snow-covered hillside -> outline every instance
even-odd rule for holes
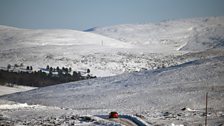
[[[164,58],[164,54],[155,54],[158,52],[167,52],[168,54],[173,51],[168,49],[160,51],[161,47],[150,50],[144,47],[138,46],[112,39],[99,35],[93,33],[89,33],[71,30],[34,30],[20,29],[4,26],[0,26],[0,57],[1,61],[0,63],[0,67],[5,67],[9,64],[13,65],[22,63],[26,66],[33,66],[34,70],[37,70],[44,67],[48,65],[55,67],[71,67],[75,70],[84,71],[89,68],[92,74],[98,76],[106,76],[120,74],[124,72],[131,71],[138,71],[142,69],[154,69],[158,67],[166,66],[176,64],[176,62],[172,61],[172,55]]]
[[[11,94],[17,92],[21,92],[31,90],[36,88],[34,87],[30,87],[22,86],[14,85],[13,87],[5,86],[0,85],[0,90],[1,88],[0,92],[0,96],[8,94]]]
[[[11,65],[23,63],[25,65],[32,65],[36,69],[50,65],[55,67],[57,66],[61,67],[66,66],[66,67],[70,66],[75,70],[80,70],[90,68],[93,72],[100,73],[104,74],[104,69],[97,68],[97,63],[89,55],[97,56],[97,54],[108,55],[106,54],[112,52],[117,53],[117,50],[121,50],[129,48],[132,48],[132,45],[116,40],[99,35],[92,33],[87,33],[79,31],[71,30],[36,30],[20,29],[4,26],[0,26],[0,57],[1,61],[0,65],[3,67],[8,65],[6,64],[13,64]],[[98,57],[98,61],[102,57]],[[101,65],[105,68],[106,66]],[[108,71],[105,69],[106,73]]]
[[[96,28],[88,30],[89,32],[85,32],[73,30],[58,29],[54,30],[40,30],[22,29],[5,26],[0,26],[0,67],[5,67],[9,64],[13,65],[22,63],[26,66],[33,66],[35,71],[48,65],[54,67],[70,67],[74,70],[82,71],[86,71],[86,69],[90,69],[92,74],[98,76],[107,76],[120,74],[126,72],[139,71],[145,69],[155,69],[180,64],[184,61],[176,60],[175,57],[193,51],[205,51],[210,48],[214,49],[223,48],[224,21],[224,17],[211,17],[207,18],[198,18],[163,22],[156,24],[138,24],[120,25],[102,28]]]
[[[55,67],[71,67],[75,70],[84,70],[84,71],[88,68],[90,69],[92,74],[98,76],[106,76],[120,74],[127,71],[138,71],[142,69],[154,69],[158,67],[167,66],[177,64],[175,61],[172,61],[172,55],[166,55],[172,53],[173,55],[172,49],[169,48],[161,50],[162,47],[158,46],[152,50],[146,47],[142,46],[138,46],[127,43],[92,33],[88,33],[79,31],[71,30],[33,30],[13,28],[14,27],[0,26],[0,57],[1,61],[0,63],[0,67],[5,67],[9,64],[13,65],[22,63],[26,66],[33,66],[34,70],[37,70],[44,67],[48,65]]]
[[[206,92],[209,92],[209,106],[212,119],[214,112],[223,112],[224,105],[224,101],[223,97],[224,93],[224,84],[223,86],[224,78],[224,56],[200,60],[198,60],[171,67],[148,71],[136,72],[129,74],[125,74],[117,76],[100,78],[52,86],[37,89],[30,91],[14,94],[2,97],[0,98],[2,99],[31,104],[40,104],[50,106],[54,106],[71,109],[79,111],[84,111],[93,114],[108,112],[114,110],[124,113],[145,113],[155,117],[157,112],[180,112],[182,108],[189,108],[202,111],[205,107],[205,96]],[[186,120],[186,118],[199,118],[197,114],[194,117],[186,114],[182,122]]]
[[[82,123],[81,115],[89,114],[101,116],[107,114],[112,111],[117,111],[122,114],[138,114],[151,124],[156,125],[174,124],[191,125],[202,125],[204,121],[205,97],[206,92],[208,92],[209,102],[209,125],[223,125],[224,119],[224,58],[224,17],[211,17],[207,18],[198,18],[192,19],[162,22],[158,24],[126,25],[121,25],[102,28],[96,28],[88,30],[90,32],[84,32],[72,30],[37,30],[21,29],[4,26],[0,26],[0,67],[5,67],[9,64],[17,64],[32,65],[35,70],[49,65],[54,67],[59,66],[71,67],[75,70],[84,70],[89,68],[94,75],[100,76],[117,75],[109,77],[101,77],[94,79],[75,82],[45,87],[23,92],[2,96],[0,98],[0,120],[8,121],[12,118],[11,122],[18,123],[17,120],[24,124],[32,125],[44,123],[58,123],[62,119],[61,123],[68,122],[67,124],[78,122],[78,124]],[[102,121],[90,122],[86,125],[111,125],[114,123]],[[4,107],[14,107],[19,107],[13,110]],[[74,114],[79,114],[75,118]]]
[[[187,51],[201,51],[212,48],[224,48],[224,17],[209,17],[207,18],[201,18],[187,19],[171,21],[166,21],[156,24],[131,24],[111,26],[99,28],[93,28],[85,31],[97,33],[103,35],[122,41],[129,43],[140,45],[149,46],[149,47],[159,45],[161,46],[168,45],[178,50]]]
[[[42,88],[39,88],[35,90],[15,94],[4,97],[9,100],[20,102],[26,102],[32,104],[40,104],[47,105],[80,109],[86,107],[96,109],[122,109],[123,111],[128,110],[135,110],[139,109],[137,105],[141,105],[140,107],[148,110],[161,109],[170,109],[176,107],[189,107],[197,109],[204,107],[203,99],[205,92],[209,91],[211,96],[216,95],[210,104],[215,108],[222,108],[224,107],[222,103],[224,102],[222,97],[223,93],[224,71],[224,57],[217,57],[204,60],[199,60],[190,62],[176,66],[156,70],[139,72],[111,77],[101,78],[75,82]]]

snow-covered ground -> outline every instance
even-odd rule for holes
[[[48,65],[55,67],[59,66],[60,67],[71,67],[75,70],[81,70],[85,69],[90,68],[93,73],[101,73],[101,75],[110,75],[110,71],[106,69],[104,70],[105,65],[100,68],[96,68],[101,66],[101,61],[105,59],[100,55],[106,55],[112,52],[116,54],[120,50],[132,48],[132,45],[113,39],[92,33],[87,33],[79,31],[71,30],[34,30],[20,29],[2,26],[0,28],[0,51],[1,67],[6,67],[8,63],[12,65],[23,63],[26,67],[26,65],[33,66],[34,69],[44,68]],[[97,62],[94,61],[96,60],[92,55],[97,57]]]
[[[130,24],[111,26],[99,28],[93,28],[85,31],[101,34],[105,36],[136,45],[141,45],[146,46],[150,49],[150,47],[164,46],[168,46],[173,49],[184,51],[201,51],[212,48],[223,48],[223,44],[224,38],[223,34],[224,32],[224,17],[209,17],[205,18],[200,18],[186,19],[170,21],[166,21],[155,24],[150,23],[144,24]],[[164,47],[160,47],[163,49],[159,51],[164,51]]]
[[[13,87],[5,86],[0,85],[0,96],[8,94],[12,94],[13,93],[26,91],[30,90],[35,89],[35,87],[31,87],[25,86],[14,85]]]
[[[9,64],[16,64],[32,65],[35,70],[49,65],[54,67],[61,66],[71,67],[75,70],[80,70],[90,68],[92,74],[99,76],[110,76],[108,77],[99,77],[95,79],[81,81],[34,89],[33,90],[6,95],[0,97],[0,122],[7,123],[22,125],[35,125],[60,123],[60,125],[67,125],[71,124],[82,125],[120,125],[113,122],[101,121],[86,121],[86,115],[95,115],[89,119],[105,116],[112,111],[117,111],[121,114],[127,115],[135,115],[141,118],[149,124],[158,126],[169,125],[173,126],[178,125],[196,126],[204,124],[205,112],[205,95],[207,91],[209,97],[208,106],[208,123],[215,126],[224,125],[224,51],[223,47],[224,43],[224,17],[210,17],[206,18],[200,18],[161,22],[157,24],[140,24],[120,25],[101,28],[95,28],[84,32],[72,30],[36,30],[20,29],[4,26],[0,26],[0,64],[3,68]],[[81,120],[85,117],[85,121]]]
[[[121,126],[121,124],[101,118],[97,117],[98,116],[84,115],[82,116],[75,111],[67,110],[61,108],[38,105],[31,105],[15,103],[9,103],[11,104],[6,104],[0,105],[0,125],[19,126],[23,126],[27,125],[34,126],[32,125],[39,126],[53,126],[57,125],[62,126],[69,126],[73,125],[86,126],[94,126],[92,125],[99,126],[106,126],[104,125],[113,126]]]
[[[40,88],[22,93],[18,93],[1,97],[1,99],[31,104],[39,104],[49,106],[58,106],[56,107],[71,109],[71,111],[80,111],[80,113],[85,112],[92,115],[99,114],[106,114],[112,111],[118,111],[119,113],[132,114],[136,113],[143,114],[150,123],[160,124],[161,119],[163,123],[171,124],[173,122],[181,124],[193,125],[194,124],[203,124],[204,117],[203,115],[205,107],[205,96],[206,92],[209,92],[209,118],[211,124],[219,123],[220,120],[224,121],[223,112],[224,114],[224,84],[223,86],[224,78],[224,56],[206,59],[193,61],[183,64],[171,67],[148,71],[136,72],[129,74],[125,74],[111,77],[107,77],[88,80]],[[190,108],[194,110],[200,110],[197,112],[181,111],[182,108]]]
[[[127,72],[138,71],[144,69],[155,69],[161,67],[174,65],[183,63],[175,61],[174,57],[193,51],[202,51],[213,48],[223,48],[224,21],[224,17],[210,17],[206,18],[184,19],[183,20],[169,21],[154,24],[133,24],[112,26],[108,27],[91,29],[90,32],[85,32],[73,30],[67,30],[63,29],[59,30],[41,30],[21,29],[4,26],[0,26],[0,67],[5,67],[9,64],[13,65],[22,63],[26,66],[33,66],[34,69],[44,68],[48,65],[55,67],[71,67],[75,70],[85,70],[89,68],[92,74],[98,76],[108,76],[120,74]]]

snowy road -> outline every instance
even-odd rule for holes
[[[107,120],[112,121],[113,121],[120,124],[127,126],[151,126],[151,125],[147,123],[143,120],[140,118],[133,115],[119,115],[119,118],[109,118],[106,116],[101,116],[99,117]]]
[[[128,119],[123,118],[119,118],[115,119],[117,118],[113,118],[108,120],[113,121],[121,124],[127,126],[139,126],[136,124],[132,121]]]

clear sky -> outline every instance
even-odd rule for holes
[[[98,27],[118,24],[137,23],[158,22],[164,20],[186,18],[196,17],[217,16],[224,16],[224,0],[0,0],[0,25],[5,25],[18,27],[23,28],[65,28],[72,29],[83,30],[98,26]]]

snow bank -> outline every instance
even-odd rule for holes
[[[37,105],[29,105],[26,103],[18,103],[16,104],[2,104],[0,105],[0,109],[16,109],[29,108],[44,108],[47,106]]]

